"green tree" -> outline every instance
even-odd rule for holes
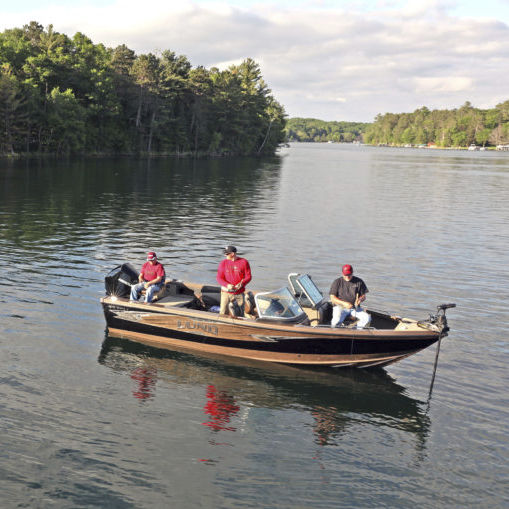
[[[50,149],[57,154],[79,151],[83,147],[86,130],[86,113],[84,109],[78,102],[70,88],[62,93],[58,88],[54,88],[49,95],[48,108],[48,122],[50,135],[47,143]]]
[[[210,150],[223,154],[271,154],[284,139],[285,116],[283,107],[276,101],[263,79],[259,65],[251,59],[223,71],[199,67],[194,69],[186,57],[165,49],[159,57],[151,53],[138,56],[124,44],[112,49],[96,43],[79,31],[71,38],[54,30],[52,24],[45,28],[34,20],[27,25],[0,33],[0,94],[2,121],[1,152],[32,151],[64,153],[69,152],[137,152],[170,151],[178,153],[191,151],[196,154]]]
[[[12,73],[12,69],[9,64],[4,64],[0,70],[0,151],[7,152],[11,154],[15,153],[14,146],[16,137],[24,133],[26,115],[22,108],[25,101],[22,96],[19,84],[15,77]]]

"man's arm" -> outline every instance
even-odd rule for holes
[[[250,266],[248,261],[246,260],[245,259],[244,263],[242,279],[235,286],[235,290],[239,290],[244,287],[251,281],[252,277]]]
[[[228,288],[229,284],[226,280],[225,277],[225,266],[224,259],[219,265],[216,279],[219,284],[223,287]]]
[[[336,295],[339,293],[340,281],[341,280],[337,279],[335,280],[334,280],[331,286],[329,294],[330,300],[333,305],[341,306],[347,309],[348,309],[352,308],[352,304],[349,302],[341,299]]]
[[[355,307],[359,306],[361,302],[362,302],[366,299],[366,295],[364,294],[360,295],[357,295],[356,298],[355,303]]]
[[[352,303],[349,302],[344,300],[339,299],[336,295],[330,294],[330,299],[332,304],[341,306],[347,309],[349,309],[353,307]]]
[[[148,287],[156,284],[163,280],[163,276],[159,276],[154,279],[150,281],[145,282],[145,288],[149,288]]]
[[[138,277],[139,283],[143,283],[145,281],[144,276],[144,266],[142,266],[142,268],[140,272]]]
[[[165,275],[164,269],[158,269],[157,272],[159,275],[153,279],[149,281],[146,281],[144,286],[147,288],[150,286],[157,284],[162,281]]]
[[[360,303],[364,301],[369,290],[368,289],[364,282],[364,281],[361,280],[360,284],[357,291],[355,305],[356,307],[360,305]]]

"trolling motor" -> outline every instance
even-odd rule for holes
[[[125,263],[124,265],[118,266],[111,270],[109,274],[105,278],[105,288],[107,296],[126,297],[130,295],[132,285],[138,283],[138,274],[132,265]]]
[[[438,364],[438,359],[440,350],[441,340],[446,335],[449,330],[445,313],[447,309],[456,307],[456,303],[450,303],[448,304],[442,304],[437,307],[437,311],[436,315],[430,315],[429,323],[439,328],[440,334],[437,345],[432,377],[428,397],[428,410],[430,405],[432,392],[435,379],[436,372]]]
[[[430,314],[429,319],[417,322],[419,326],[440,332],[440,336],[442,337],[446,336],[448,331],[450,330],[447,324],[446,311],[447,309],[456,307],[456,303],[450,303],[437,306],[437,314]]]

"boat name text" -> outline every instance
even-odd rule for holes
[[[185,329],[194,330],[199,333],[203,333],[217,335],[218,333],[218,326],[210,324],[205,322],[201,322],[193,320],[187,320],[183,321],[179,320],[177,322],[177,327],[180,329]]]

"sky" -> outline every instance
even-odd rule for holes
[[[224,68],[251,57],[260,65],[263,77],[277,100],[284,106],[289,117],[309,117],[327,120],[372,122],[377,114],[411,112],[423,106],[433,109],[450,109],[459,107],[467,101],[480,108],[490,108],[509,99],[509,0],[419,0],[295,0],[267,1],[237,0],[80,0],[0,0],[0,31],[36,21],[72,37],[78,31],[109,47],[125,44],[138,54],[151,52],[157,54],[167,49],[186,56],[193,66]]]

